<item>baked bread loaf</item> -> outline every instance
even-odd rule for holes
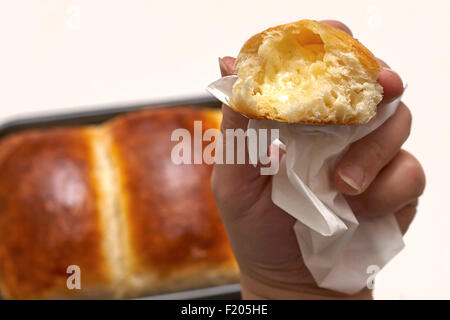
[[[47,298],[123,298],[224,284],[238,281],[238,269],[234,259],[211,192],[209,182],[212,165],[174,165],[171,160],[171,149],[178,142],[171,142],[171,132],[177,128],[187,128],[192,134],[194,120],[201,120],[203,130],[219,127],[220,111],[182,107],[144,110],[119,117],[99,126],[49,129],[27,131],[9,136],[0,141],[0,291],[4,298],[36,299]],[[79,266],[81,273],[81,289],[68,290],[67,285],[67,268],[72,265]]]
[[[376,82],[380,68],[373,54],[359,42],[343,31],[313,20],[302,20],[297,22],[270,28],[250,38],[243,46],[235,63],[235,68],[238,78],[233,87],[230,104],[233,109],[250,118],[275,120],[293,123],[350,125],[369,122],[376,113],[376,106],[382,99],[382,87]]]

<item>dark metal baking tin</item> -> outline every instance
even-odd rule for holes
[[[8,121],[0,126],[0,138],[6,135],[29,129],[36,129],[52,127],[87,125],[99,124],[120,115],[134,111],[145,109],[165,107],[186,106],[202,108],[219,108],[221,105],[219,101],[211,97],[200,97],[183,100],[175,100],[147,103],[125,104],[112,107],[104,106],[100,108],[87,108],[90,110],[82,111],[40,116],[33,116],[21,118],[14,120]]]
[[[0,138],[10,134],[30,129],[41,129],[45,128],[67,126],[90,125],[100,124],[117,116],[139,110],[146,109],[165,107],[186,106],[198,108],[218,108],[222,105],[218,100],[208,97],[200,97],[191,99],[166,101],[147,103],[125,104],[113,107],[91,108],[87,111],[74,112],[32,117],[26,117],[6,122],[0,126]],[[171,293],[138,298],[139,299],[240,299],[240,284],[226,285]]]

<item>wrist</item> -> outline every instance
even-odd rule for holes
[[[349,295],[326,289],[320,288],[316,285],[310,284],[300,285],[296,285],[295,288],[284,288],[275,286],[271,284],[270,285],[247,276],[245,274],[241,274],[242,299],[247,300],[310,300],[349,300],[353,299],[358,300],[373,300],[372,290],[366,288],[355,294]]]

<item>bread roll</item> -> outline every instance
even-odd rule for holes
[[[293,123],[350,125],[369,122],[375,115],[377,105],[382,99],[382,87],[376,82],[380,68],[373,54],[359,42],[343,31],[322,23],[310,20],[302,20],[297,22],[270,28],[250,38],[243,46],[235,63],[238,79],[234,84],[230,103],[232,108],[250,118],[259,119],[268,119]]]
[[[34,130],[11,135],[0,141],[0,293],[5,298],[33,299],[50,298],[111,298],[132,297],[223,284],[238,281],[238,271],[210,189],[210,175],[212,167],[208,165],[174,165],[170,158],[172,146],[177,142],[170,142],[171,131],[176,128],[186,128],[192,133],[193,120],[202,120],[203,130],[219,127],[218,111],[202,110],[186,107],[142,111],[119,117],[101,126]],[[66,283],[69,276],[66,269],[71,265],[79,266],[81,271],[81,290],[69,290]]]

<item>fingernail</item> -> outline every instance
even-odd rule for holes
[[[349,165],[344,167],[338,171],[338,173],[341,179],[354,190],[359,192],[362,190],[364,181],[364,171],[361,167],[353,165]]]
[[[219,57],[218,59],[219,61],[220,71],[222,76],[225,76],[230,74],[230,72],[227,66],[224,62],[222,58]]]

